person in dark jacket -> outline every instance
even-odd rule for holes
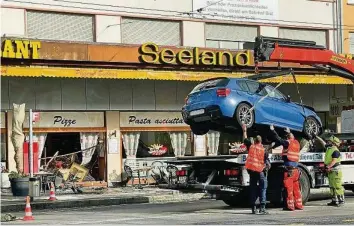
[[[255,137],[255,141],[248,139],[247,134],[247,129],[246,125],[242,125],[243,133],[244,144],[246,145],[248,151],[248,155],[245,164],[245,166],[250,176],[250,200],[252,208],[252,213],[257,215],[256,201],[259,196],[260,205],[261,203],[259,214],[269,214],[266,210],[266,194],[268,182],[267,179],[267,172],[270,168],[270,163],[268,154],[262,144],[262,138],[259,136]]]

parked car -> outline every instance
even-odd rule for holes
[[[322,125],[321,120],[312,108],[308,106],[303,106],[297,103],[291,101],[290,96],[286,96],[272,86],[252,80],[241,78],[214,78],[203,82],[199,84],[190,92],[182,109],[182,115],[185,122],[189,125],[194,134],[199,135],[205,135],[209,130],[222,131],[226,129],[238,129],[243,121],[249,129],[256,125],[273,125],[279,128],[284,128],[288,127],[292,130],[309,135],[314,134],[320,134],[322,130]]]

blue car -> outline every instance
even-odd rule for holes
[[[272,86],[252,80],[241,78],[214,78],[203,82],[197,85],[187,96],[185,104],[182,109],[182,115],[185,122],[190,126],[193,133],[197,135],[205,135],[209,130],[224,131],[229,128],[234,129],[240,128],[241,123],[245,123],[248,129],[256,125],[269,125],[273,124],[276,127],[284,128],[288,127],[293,131],[299,132],[306,135],[320,134],[322,130],[322,124],[320,119],[315,112],[313,108],[295,103],[290,101],[290,96],[286,96]]]

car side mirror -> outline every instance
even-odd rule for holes
[[[291,96],[289,95],[287,95],[286,100],[287,102],[291,102]]]

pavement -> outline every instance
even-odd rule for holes
[[[48,192],[45,196],[35,197],[31,204],[32,210],[55,209],[62,208],[69,208],[93,206],[103,206],[127,204],[150,203],[163,203],[187,201],[200,200],[198,199],[210,198],[209,195],[202,193],[182,193],[182,192],[165,189],[161,189],[154,187],[144,187],[143,189],[139,189],[128,186],[129,187],[113,188],[102,190],[84,190],[84,194],[75,194],[72,192],[56,192],[57,201],[48,201],[49,196]],[[2,190],[1,197],[1,213],[18,212],[24,211],[25,205],[25,197],[15,197]]]
[[[148,225],[192,225],[190,224],[202,225],[239,224],[237,225],[254,224],[270,224],[303,225],[307,224],[316,225],[322,224],[333,225],[335,224],[348,225],[354,224],[354,197],[353,193],[348,193],[346,199],[346,204],[342,207],[328,207],[326,204],[328,200],[316,200],[308,202],[303,211],[288,212],[278,208],[268,209],[270,215],[252,215],[250,209],[238,208],[231,208],[225,205],[222,201],[208,200],[200,200],[194,201],[163,204],[141,204],[79,208],[35,211],[33,214],[35,221],[21,221],[21,220],[3,223],[3,225],[10,225],[31,224],[40,225],[44,224],[77,225],[117,224]]]

